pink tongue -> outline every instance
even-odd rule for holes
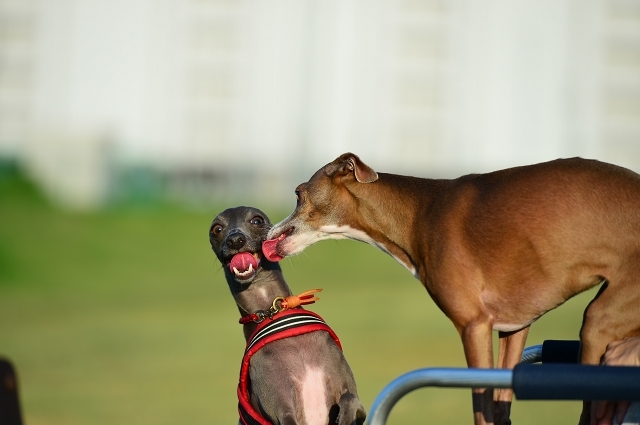
[[[244,272],[249,269],[249,265],[253,265],[253,269],[256,270],[258,266],[257,260],[255,259],[253,255],[247,252],[242,252],[244,253],[239,253],[235,255],[232,259],[229,267],[232,273],[235,267],[239,272]]]
[[[280,239],[279,239],[275,239],[267,240],[263,242],[262,247],[263,254],[267,260],[273,262],[277,262],[285,258],[281,256],[276,252],[276,247]]]

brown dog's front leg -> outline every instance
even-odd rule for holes
[[[492,323],[487,317],[473,321],[461,329],[461,336],[467,363],[470,368],[493,368],[492,333]],[[474,415],[474,423],[477,425],[493,424],[493,392],[491,389],[479,388],[472,389],[472,400]]]
[[[492,407],[493,399],[493,391],[490,389],[472,389],[472,401],[474,413],[474,425],[489,425],[493,424],[493,411]]]
[[[511,332],[499,332],[499,352],[497,368],[508,369],[513,369],[521,360],[527,337],[530,328],[528,326],[520,330]],[[510,417],[510,411],[513,395],[512,389],[496,389],[494,392],[494,416],[495,424],[506,425],[511,424]]]

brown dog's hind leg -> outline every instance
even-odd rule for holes
[[[506,369],[513,369],[521,360],[530,326],[524,327],[526,328],[511,332],[499,332],[499,352],[497,368]],[[504,425],[511,424],[510,418],[510,411],[513,395],[512,389],[494,389],[494,420],[496,425]]]
[[[640,260],[636,265],[629,267],[628,271],[634,270],[632,273],[619,274],[611,279],[612,284],[604,283],[596,296],[586,308],[580,333],[581,345],[580,363],[596,365],[600,363],[607,346],[611,342],[621,340],[627,337],[640,334],[640,274]],[[585,425],[591,422],[591,403],[585,400],[579,424]]]
[[[580,359],[583,364],[599,364],[608,344],[640,333],[640,282],[640,266],[637,274],[626,278],[627,282],[618,281],[615,286],[605,283],[596,296],[586,308],[580,333],[581,345]],[[630,282],[633,278],[634,282]]]

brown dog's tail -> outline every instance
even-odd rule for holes
[[[340,398],[338,405],[338,412],[337,417],[334,423],[340,425],[362,425],[366,418],[366,412],[357,396],[350,392],[345,392]]]

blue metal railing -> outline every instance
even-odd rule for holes
[[[416,389],[426,387],[481,388],[512,388],[517,399],[524,400],[613,400],[640,401],[640,367],[619,367],[576,365],[580,343],[576,341],[545,341],[545,344],[533,346],[524,350],[521,363],[512,370],[502,369],[440,368],[417,369],[400,376],[387,385],[377,396],[369,413],[368,425],[384,425],[393,406],[406,394]],[[539,365],[530,364],[541,361],[552,363]]]

